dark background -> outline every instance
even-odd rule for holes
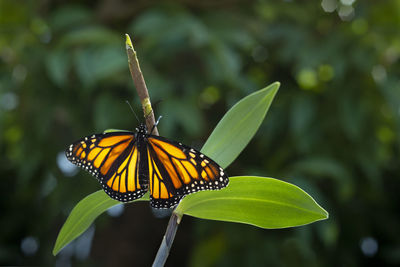
[[[57,234],[72,208],[85,196],[101,188],[95,179],[67,164],[63,151],[70,143],[83,136],[112,128],[133,130],[138,123],[125,103],[129,99],[137,113],[141,114],[140,104],[129,73],[125,51],[125,33],[129,33],[136,48],[157,116],[163,115],[159,128],[161,135],[200,148],[224,113],[241,98],[276,81],[281,81],[281,87],[261,128],[245,150],[227,170],[230,175],[260,175],[278,178],[298,185],[314,197],[331,214],[328,220],[293,229],[267,230],[247,225],[202,220],[184,216],[166,266],[395,266],[400,264],[399,154],[400,98],[400,1],[366,1],[344,0],[303,1],[185,0],[171,2],[114,0],[92,1],[43,0],[39,1],[0,0],[0,265],[51,266],[150,266],[169,220],[154,217],[147,201],[118,207],[99,217],[91,229],[55,257],[51,253]]]

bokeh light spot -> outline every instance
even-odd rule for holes
[[[11,92],[7,92],[0,97],[0,108],[4,110],[9,111],[15,109],[18,105],[19,100],[17,95],[16,94]]]
[[[344,5],[350,6],[356,1],[354,0],[340,0],[340,2]]]
[[[352,6],[342,5],[339,10],[338,13],[340,18],[344,21],[349,21],[353,19],[354,15],[354,8]]]
[[[207,86],[203,91],[200,96],[200,100],[202,105],[208,107],[206,106],[210,106],[215,103],[220,99],[220,93],[218,88],[214,86]]]
[[[386,143],[387,144],[393,142],[395,138],[395,134],[392,129],[386,126],[382,126],[377,130],[377,134],[378,138],[382,143]]]
[[[386,69],[381,65],[377,65],[372,68],[371,74],[373,78],[376,83],[380,83],[386,80],[387,76]]]
[[[11,143],[18,143],[21,139],[23,135],[23,132],[20,127],[16,126],[12,127],[10,127],[5,131],[4,136],[7,141]]]
[[[65,176],[70,177],[76,175],[78,171],[78,168],[70,162],[68,160],[66,157],[64,152],[62,151],[57,154],[57,164],[59,168]]]
[[[42,186],[41,190],[41,194],[44,198],[45,197],[51,193],[54,190],[57,185],[57,180],[54,175],[50,173],[46,178],[43,183]]]
[[[37,251],[39,247],[39,244],[37,238],[30,236],[28,236],[23,239],[21,243],[21,249],[24,254],[28,256],[32,256],[32,255],[36,254]]]
[[[384,53],[385,59],[389,64],[393,64],[399,59],[400,55],[400,41],[399,44],[391,46],[386,49]]]
[[[322,0],[321,5],[324,11],[330,13],[335,11],[337,7],[337,5],[338,5],[336,0]]]
[[[18,65],[14,67],[12,74],[12,76],[16,82],[23,82],[25,79],[27,75],[27,70],[25,66],[21,65]]]
[[[374,256],[377,253],[378,249],[378,244],[376,240],[374,238],[370,237],[366,237],[361,240],[361,249],[364,255],[370,257]]]
[[[6,46],[3,44],[1,48],[0,46],[0,59],[4,61],[4,62],[9,64],[10,62],[11,64],[15,57],[15,53],[14,50],[10,47]]]
[[[118,217],[122,215],[124,211],[124,206],[123,204],[119,204],[117,205],[116,205],[112,207],[107,210],[107,214],[112,217]]]
[[[320,80],[325,81],[331,81],[334,76],[334,70],[332,66],[327,64],[322,64],[324,65],[320,65],[318,69],[318,75]]]
[[[314,70],[309,68],[304,68],[306,69],[303,69],[298,73],[296,78],[299,85],[302,89],[307,89],[305,90],[311,89],[316,87],[318,83],[317,79],[317,75],[315,71]]]

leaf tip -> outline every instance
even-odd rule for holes
[[[57,247],[57,244],[56,244],[53,249],[52,251],[52,255],[55,256],[58,254],[59,250]]]
[[[281,84],[279,81],[275,81],[275,82],[271,84],[274,85],[278,87],[279,88]]]
[[[320,219],[317,220],[324,220],[329,219],[329,213],[321,206],[317,203],[316,203],[318,206],[320,213],[319,211]]]
[[[271,90],[275,91],[273,92],[276,93],[280,87],[281,83],[278,81],[275,82],[270,85]]]
[[[323,208],[324,215],[323,213],[324,218],[322,219],[329,219],[329,213],[324,209]]]

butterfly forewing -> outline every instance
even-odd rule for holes
[[[83,138],[70,146],[66,151],[67,158],[73,163],[86,170],[98,179],[104,190],[110,197],[123,202],[127,202],[141,197],[147,190],[147,179],[141,179],[139,169],[140,154],[137,147],[135,138],[133,133],[127,132],[110,132],[112,133],[97,134]]]
[[[147,134],[145,126],[141,124],[137,132],[114,132],[94,135],[86,137],[72,144],[66,151],[67,158],[73,163],[86,170],[98,179],[106,193],[111,197],[122,202],[128,202],[143,196],[146,191],[150,190],[151,206],[157,208],[170,208],[178,204],[184,196],[202,190],[216,190],[226,187],[229,181],[225,172],[217,163],[200,152],[186,145],[157,136]]]
[[[156,136],[148,136],[148,144],[149,184],[151,199],[151,206],[158,208],[169,208],[177,204],[185,195],[204,190],[217,190],[226,187],[229,181],[228,177],[224,171],[218,164],[200,152],[192,148],[177,142],[172,141],[162,137]]]

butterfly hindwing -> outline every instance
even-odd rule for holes
[[[176,205],[180,201],[181,197],[177,193],[166,167],[151,148],[147,148],[149,179],[150,203],[152,207],[159,208],[169,208]]]
[[[222,168],[211,159],[200,152],[186,145],[157,136],[149,136],[147,139],[147,146],[149,173],[149,186],[151,198],[151,206],[158,208],[169,208],[177,204],[185,195],[204,190],[218,190],[227,186],[229,181],[228,177]]]
[[[67,158],[73,163],[86,170],[98,179],[106,193],[111,197],[122,202],[129,202],[142,196],[150,189],[150,203],[153,208],[170,208],[178,204],[185,195],[204,190],[216,190],[226,187],[229,181],[228,177],[222,168],[214,161],[200,152],[186,145],[158,136],[148,135],[145,125],[140,125],[136,133],[130,132],[113,132],[88,136],[70,145],[66,151]]]
[[[111,133],[97,134],[86,137],[72,144],[66,151],[67,158],[73,163],[86,170],[98,179],[104,190],[110,197],[123,202],[127,202],[142,197],[147,190],[147,180],[139,170],[140,154],[138,150],[134,134],[130,132],[109,132]]]

